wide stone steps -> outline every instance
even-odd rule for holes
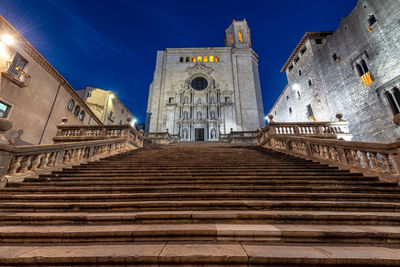
[[[400,187],[395,183],[383,183],[376,178],[350,172],[260,148],[222,144],[186,144],[146,147],[136,151],[42,175],[38,178],[28,178],[23,182],[9,184],[7,188],[0,189],[0,265],[30,266],[237,266],[400,266]]]

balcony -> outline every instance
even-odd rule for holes
[[[2,72],[2,75],[6,77],[16,84],[21,87],[27,87],[31,78],[32,77],[23,70],[24,69],[21,70],[17,68],[14,68],[13,62],[9,61],[8,61],[5,68]]]

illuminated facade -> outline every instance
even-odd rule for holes
[[[230,26],[225,30],[225,47],[187,48],[170,48],[157,52],[157,58],[153,81],[150,86],[146,122],[146,132],[163,132],[167,131],[171,134],[177,135],[181,141],[217,141],[221,134],[227,134],[231,131],[253,131],[260,127],[264,126],[264,118],[263,105],[258,70],[258,57],[251,47],[250,30],[245,20],[241,21],[234,20]]]

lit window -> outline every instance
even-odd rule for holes
[[[8,70],[8,72],[14,76],[14,78],[18,79],[23,71],[28,62],[27,60],[18,53],[16,53]]]
[[[78,116],[80,112],[80,107],[78,104],[76,107],[75,105],[74,111],[75,112],[73,112],[75,116]]]
[[[196,62],[196,57],[192,57],[192,62]]]
[[[216,56],[215,58],[215,62],[219,62],[220,60],[219,56]]]
[[[214,62],[214,56],[210,56],[209,58],[209,62]]]
[[[208,60],[207,56],[204,56],[203,58],[203,62],[208,62]]]
[[[6,118],[9,112],[10,108],[10,106],[6,104],[5,103],[0,101],[0,118]]]
[[[243,38],[241,30],[240,32],[239,30],[238,35],[239,42],[243,42]]]
[[[80,121],[83,121],[85,116],[85,112],[82,110],[79,114],[78,118],[79,118]]]
[[[231,32],[230,37],[230,43],[232,47],[234,43],[233,37],[233,35]]]
[[[198,62],[201,62],[202,61],[202,57],[200,56],[198,56],[197,59]]]
[[[72,99],[70,99],[67,105],[68,110],[72,111],[75,104],[75,101]]]

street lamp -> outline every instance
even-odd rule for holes
[[[5,44],[8,45],[12,45],[14,43],[14,39],[11,35],[7,34],[3,34],[1,37],[1,41]]]
[[[296,83],[292,85],[292,88],[295,90],[299,90],[300,89],[300,85]]]

